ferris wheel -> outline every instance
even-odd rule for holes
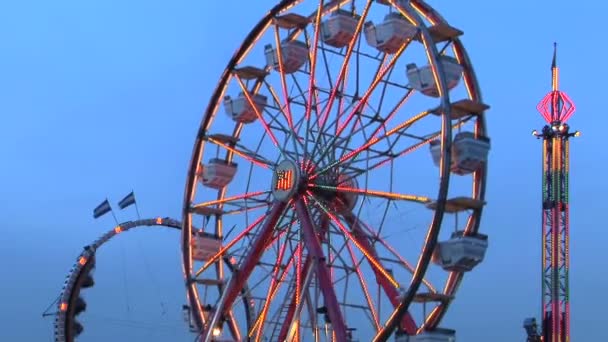
[[[204,113],[194,147],[187,180],[183,210],[182,249],[187,292],[193,323],[202,341],[376,341],[395,336],[398,341],[453,341],[455,331],[439,327],[465,274],[482,261],[488,245],[487,236],[478,232],[484,201],[487,160],[490,145],[483,114],[489,107],[483,103],[472,65],[459,38],[463,32],[449,25],[437,12],[422,1],[379,0],[375,1],[283,1],[278,4],[251,30],[226,67]]]

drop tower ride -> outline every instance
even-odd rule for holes
[[[567,121],[573,114],[575,110],[574,104],[567,94],[559,90],[559,70],[557,66],[557,47],[555,43],[551,68],[552,76],[552,89],[536,107],[547,123],[540,132],[534,130],[533,135],[542,141],[542,288],[542,331],[538,334],[535,319],[529,318],[524,321],[524,327],[528,334],[528,342],[570,342],[569,266],[569,195],[569,139],[580,135],[579,131],[571,132]]]

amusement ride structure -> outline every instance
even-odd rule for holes
[[[423,1],[377,0],[283,0],[273,7],[250,32],[227,65],[205,111],[195,142],[187,177],[181,223],[181,250],[191,328],[199,341],[385,341],[392,336],[398,341],[454,341],[456,331],[439,327],[465,275],[483,260],[489,241],[479,231],[485,195],[487,160],[490,144],[483,113],[490,107],[483,103],[473,68],[459,37],[463,34]],[[84,285],[80,274],[88,259],[71,273],[61,298],[56,341],[71,341],[82,331],[71,317],[78,308],[77,294]],[[163,219],[146,223],[175,227],[177,220]],[[93,256],[98,243],[85,250]]]
[[[535,318],[529,318],[524,321],[524,327],[528,334],[528,341],[559,342],[570,342],[569,267],[569,203],[568,199],[569,185],[569,139],[581,135],[578,131],[571,132],[567,121],[573,114],[575,110],[574,104],[567,94],[559,90],[559,70],[557,66],[557,48],[555,43],[551,68],[552,76],[552,90],[542,99],[537,108],[547,123],[540,132],[534,130],[532,134],[543,142],[542,155],[543,164],[542,177],[542,326],[540,335],[537,329]]]

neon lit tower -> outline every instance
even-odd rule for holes
[[[574,114],[575,106],[571,99],[563,92],[559,90],[559,72],[556,62],[557,47],[555,43],[551,69],[552,73],[552,89],[536,107],[547,123],[540,132],[534,130],[532,134],[543,141],[542,204],[542,338],[537,333],[532,333],[532,325],[536,325],[533,319],[526,320],[524,326],[528,332],[528,341],[559,342],[570,342],[569,267],[569,205],[568,201],[569,181],[569,139],[581,135],[578,131],[570,132],[570,127],[566,122]]]

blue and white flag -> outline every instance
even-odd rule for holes
[[[130,193],[119,202],[118,205],[121,210],[133,204],[135,204],[136,201],[135,200],[134,192],[132,190],[131,193]]]
[[[112,210],[110,204],[108,200],[107,199],[104,201],[98,206],[94,209],[93,218],[95,219],[111,211]]]

